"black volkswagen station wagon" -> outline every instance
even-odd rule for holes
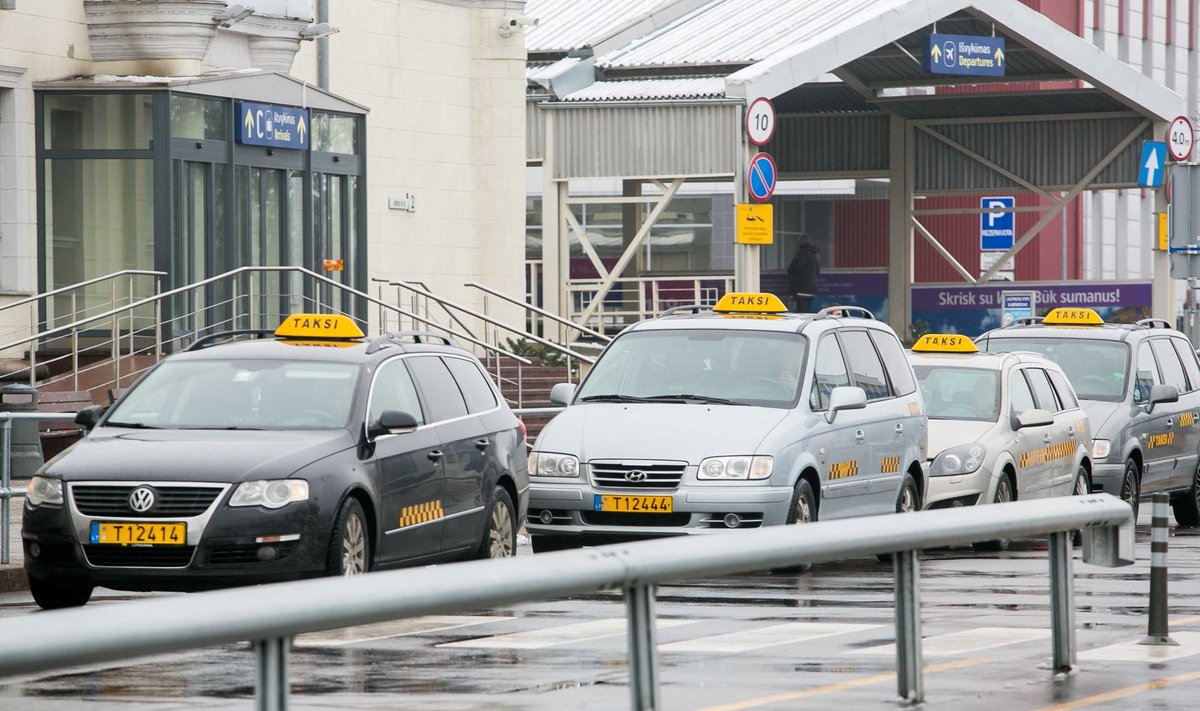
[[[277,331],[239,331],[207,336],[155,366],[107,411],[99,407],[82,410],[75,421],[89,431],[81,441],[44,465],[29,483],[22,523],[25,566],[33,599],[43,608],[78,606],[87,603],[95,586],[124,590],[190,591],[324,575],[353,575],[371,570],[460,559],[512,556],[516,546],[516,523],[526,515],[529,488],[524,428],[473,355],[438,335],[408,332],[367,339],[351,318],[302,314],[289,317]]]

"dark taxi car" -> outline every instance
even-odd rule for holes
[[[80,442],[46,464],[29,483],[22,528],[26,570],[34,599],[43,609],[84,605],[96,586],[125,590],[189,591],[323,575],[349,575],[379,569],[473,557],[505,557],[515,553],[516,524],[525,514],[529,494],[524,430],[474,356],[441,337],[419,333],[386,334],[370,340],[346,317],[295,315],[276,331],[230,333],[206,337],[154,367],[108,411],[90,407],[76,421],[90,430]]]

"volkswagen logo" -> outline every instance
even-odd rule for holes
[[[146,486],[142,486],[133,490],[129,496],[128,503],[131,510],[140,513],[144,513],[150,510],[155,504],[155,495],[153,490]]]
[[[644,482],[647,478],[647,474],[645,471],[637,470],[633,470],[625,473],[625,480],[632,483],[639,483]]]

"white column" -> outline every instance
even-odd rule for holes
[[[889,226],[888,310],[887,319],[903,340],[908,337],[911,319],[910,298],[910,287],[914,278],[913,263],[912,199],[913,179],[913,145],[915,141],[912,130],[901,116],[891,115],[889,126]]]
[[[1175,280],[1171,278],[1169,252],[1154,250],[1152,254],[1153,271],[1152,313],[1155,318],[1163,318],[1174,324],[1177,310],[1175,300]],[[1166,188],[1160,188],[1153,193],[1153,213],[1148,225],[1143,224],[1143,234],[1149,233],[1151,237],[1148,244],[1157,247],[1158,231],[1157,213],[1165,212],[1167,208]],[[1160,121],[1155,123],[1154,140],[1165,141],[1168,124]]]
[[[565,283],[567,272],[563,267],[570,249],[566,246],[562,210],[568,183],[554,180],[555,158],[554,138],[555,110],[544,111],[544,143],[542,169],[542,273],[544,302],[543,308],[563,318],[567,317]],[[563,336],[560,325],[547,320],[545,326],[547,338],[561,343]]]

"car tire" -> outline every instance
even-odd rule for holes
[[[83,606],[90,600],[94,587],[83,583],[48,580],[30,577],[28,579],[30,593],[39,607],[48,610]]]
[[[1194,471],[1191,485],[1188,490],[1176,495],[1172,500],[1172,509],[1176,520],[1180,527],[1192,528],[1200,526],[1200,466]]]
[[[915,481],[911,474],[906,472],[903,479],[901,489],[896,501],[895,513],[911,513],[920,511],[921,505],[919,492]],[[876,554],[877,559],[881,562],[890,562],[894,559],[891,553]]]
[[[552,552],[580,547],[564,537],[530,534],[530,540],[531,548],[535,554]]]
[[[1072,495],[1077,496],[1083,496],[1091,493],[1090,478],[1087,469],[1080,463],[1073,486]],[[1077,547],[1082,545],[1082,530],[1075,530],[1072,535],[1072,544]]]
[[[1010,479],[1006,473],[999,479],[996,491],[991,503],[996,504],[1005,503],[1015,500]],[[994,540],[972,542],[972,549],[979,552],[1002,552],[1008,550],[1011,541],[1008,537]]]
[[[483,536],[475,556],[478,559],[492,559],[512,557],[516,551],[516,521],[515,510],[510,495],[502,486],[496,486],[493,491],[486,514]]]
[[[786,525],[799,525],[816,522],[818,515],[818,499],[808,479],[800,478],[795,485],[786,520]],[[804,562],[796,565],[771,569],[774,574],[793,574],[807,572],[812,565]]]
[[[346,498],[339,510],[332,528],[326,563],[326,574],[332,576],[348,576],[366,573],[370,567],[370,543],[365,513],[362,506],[357,499],[352,496]]]
[[[1141,473],[1137,464],[1132,458],[1126,462],[1119,493],[1120,493],[1120,498],[1130,504],[1133,511],[1135,525],[1136,523],[1139,507],[1140,491],[1140,483]]]

